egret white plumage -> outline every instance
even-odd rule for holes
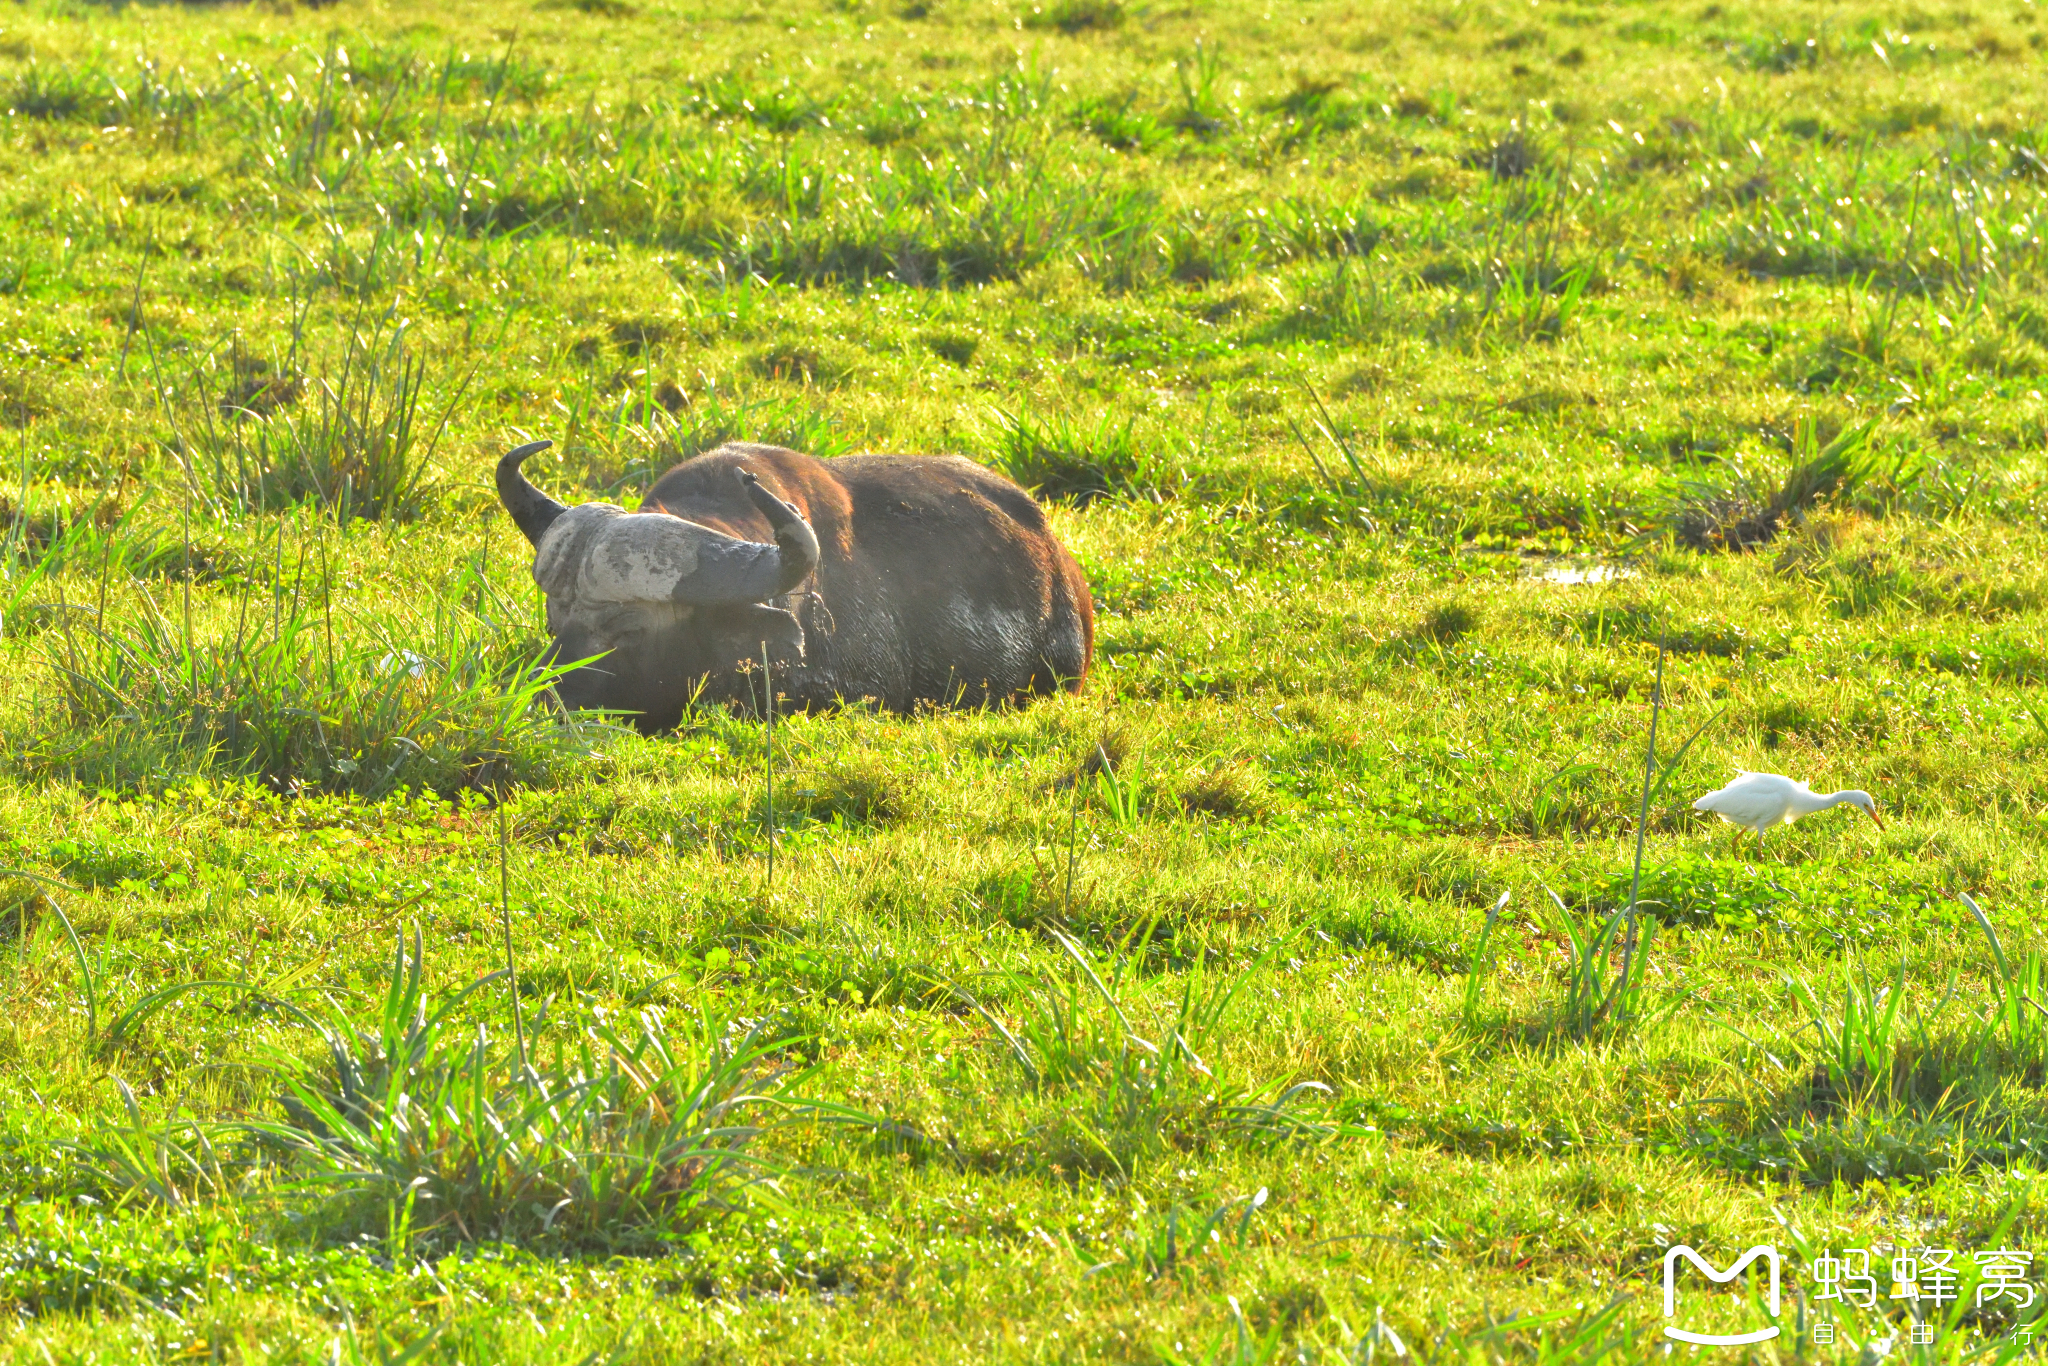
[[[1753,829],[1760,844],[1765,831],[1771,826],[1791,823],[1801,817],[1841,805],[1852,805],[1863,809],[1882,830],[1883,824],[1871,793],[1856,788],[1822,794],[1812,792],[1807,783],[1776,774],[1739,771],[1735,779],[1722,788],[1701,797],[1692,804],[1695,811],[1710,812],[1737,827],[1731,849],[1739,849],[1740,834]]]

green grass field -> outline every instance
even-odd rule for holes
[[[1632,1362],[1662,1351],[1664,1249],[1785,1249],[1784,1336],[1698,1360],[1871,1361],[2019,1361],[2040,1305],[1982,1291],[1975,1252],[2040,1249],[2048,1108],[2048,400],[2048,29],[2034,0],[1912,4],[831,0],[157,6],[35,0],[0,11],[0,1146],[0,1350],[8,1361]],[[776,728],[772,828],[761,725],[711,711],[654,740],[554,713],[528,667],[546,640],[527,549],[495,503],[489,462],[541,435],[558,444],[528,470],[560,498],[632,500],[667,465],[734,437],[839,453],[963,451],[1040,490],[1099,603],[1096,667],[1084,693],[1002,713],[786,717]],[[1688,806],[1737,765],[1875,792],[1886,828],[1837,810],[1741,849]],[[1837,1306],[1834,1345],[1815,1340],[1822,1249],[1908,1255],[1955,1250],[1953,1299]],[[1711,1297],[1692,1279],[1685,1321],[1713,1332],[1763,1327],[1762,1282]]]

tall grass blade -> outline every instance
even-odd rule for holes
[[[1656,770],[1656,734],[1661,711],[1661,685],[1666,643],[1664,635],[1660,631],[1653,686],[1652,712],[1646,749],[1645,771],[1637,824],[1628,912],[1630,923],[1630,948],[1633,949],[1635,920],[1639,896],[1641,872],[1647,828],[1647,815],[1652,796],[1652,784]]]
[[[767,854],[764,881],[764,892],[772,891],[776,842],[774,792],[774,691],[768,645],[764,640],[762,648],[763,685],[764,691],[763,714],[765,804]]]
[[[81,974],[82,991],[84,996],[88,1020],[88,1039],[96,1039],[98,1035],[97,1022],[98,997],[95,976],[92,966],[74,926],[68,916],[54,899],[45,892],[44,896],[65,932]],[[10,868],[0,868],[0,876],[18,877],[70,891],[69,885],[32,871]]]
[[[64,929],[79,969],[87,1013],[88,1039],[98,1040],[98,989],[91,963],[74,926],[60,905],[46,893],[44,898]]]
[[[1998,934],[1986,914],[1972,896],[1966,892],[1958,892],[1959,898],[1970,912],[1983,932],[1992,950],[2002,977],[2010,977],[2012,969]]]
[[[523,1080],[531,1071],[528,1054],[512,929],[509,886],[509,846],[508,821],[502,793],[497,805],[497,848],[501,887],[501,913],[506,971],[508,978],[520,1074]]]
[[[1083,799],[1083,787],[1086,774],[1086,764],[1084,759],[1076,768],[1070,805],[1070,819],[1062,916],[1069,924],[1072,920],[1077,852],[1078,821]],[[1108,761],[1102,745],[1098,741],[1095,747],[1097,757],[1106,769]]]
[[[1478,943],[1468,961],[1462,1013],[1463,1022],[1468,1030],[1477,1030],[1479,1013],[1483,1003],[1485,977],[1490,967],[1490,943],[1499,919],[1509,903],[1512,893],[1511,889],[1503,892],[1487,913]]]

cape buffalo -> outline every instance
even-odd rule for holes
[[[553,443],[541,440],[512,450],[497,465],[497,489],[510,516],[535,549],[534,576],[544,593],[555,660],[583,663],[556,685],[565,705],[630,712],[644,733],[674,726],[693,697],[755,708],[764,645],[772,662],[778,707],[813,709],[869,699],[899,713],[924,705],[988,705],[1080,686],[1092,656],[1092,602],[1082,573],[1025,490],[964,458],[867,455],[822,460],[770,445],[729,444],[673,467],[650,488],[637,513],[601,502],[567,507],[539,491],[521,472],[522,461]]]

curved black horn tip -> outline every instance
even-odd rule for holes
[[[497,462],[495,481],[501,500],[507,511],[528,541],[537,547],[543,535],[566,508],[533,486],[519,468],[522,462],[530,456],[551,446],[552,441],[540,440],[522,445],[510,451]]]
[[[761,513],[769,518],[771,523],[779,526],[787,519],[800,517],[793,505],[780,498],[759,482],[758,478],[749,470],[736,467],[736,474],[749,499]]]

